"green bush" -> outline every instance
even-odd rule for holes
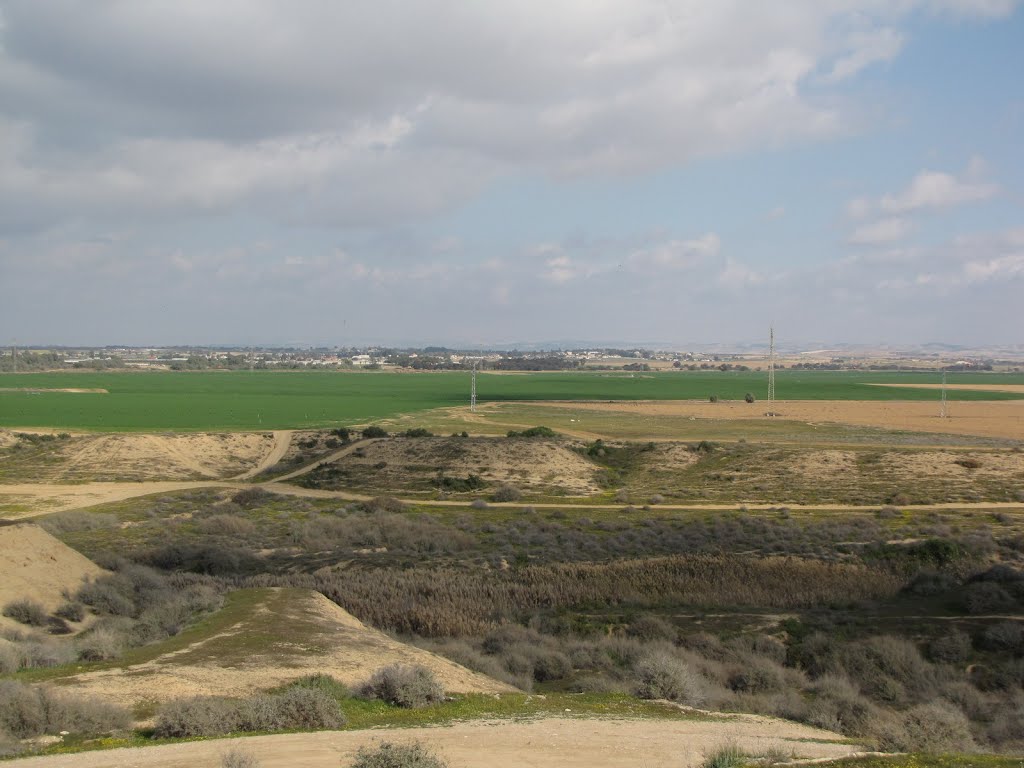
[[[507,432],[507,437],[512,438],[552,438],[557,436],[556,432],[548,427],[544,426],[537,426],[521,431],[513,431],[511,430]]]
[[[377,671],[360,689],[359,693],[363,698],[381,700],[396,706],[407,708],[414,708],[444,701],[444,690],[432,671],[422,665],[393,665]]]
[[[376,425],[372,425],[362,429],[362,437],[365,439],[380,438],[384,438],[388,437],[388,432],[384,429]]]
[[[447,763],[435,755],[424,745],[420,742],[401,743],[383,742],[374,748],[361,748],[357,753],[355,761],[351,764],[351,768],[447,768]]]
[[[735,744],[726,744],[716,749],[705,757],[704,761],[701,764],[701,768],[744,768],[753,764],[752,759]]]
[[[433,437],[433,433],[424,428],[412,428],[404,431],[404,436],[408,438]]]

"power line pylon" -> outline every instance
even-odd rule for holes
[[[775,401],[775,360],[774,337],[774,331],[773,326],[770,326],[770,340],[768,366],[768,382],[767,411],[766,416],[775,417],[774,405]]]
[[[477,390],[477,369],[478,361],[474,361],[472,365],[471,382],[471,400],[470,404],[471,412],[476,412]]]
[[[947,401],[946,378],[946,372],[943,370],[942,381],[940,413],[940,418],[949,418]]]

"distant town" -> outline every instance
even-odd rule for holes
[[[767,350],[748,350],[733,353],[632,348],[594,348],[539,350],[471,350],[432,346],[420,348],[366,347],[116,347],[10,347],[0,350],[0,372],[22,372],[73,369],[131,369],[177,371],[216,370],[272,370],[335,369],[435,371],[477,369],[499,371],[638,371],[759,370],[767,363]],[[1024,371],[1024,360],[1016,353],[1006,357],[956,354],[955,350],[910,353],[899,351],[818,349],[800,352],[782,352],[776,366],[780,368],[820,370],[857,370]]]

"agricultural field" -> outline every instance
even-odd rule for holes
[[[0,426],[105,431],[215,431],[280,429],[363,424],[387,417],[467,404],[470,376],[466,373],[317,372],[228,372],[0,374]],[[766,386],[764,372],[688,372],[642,373],[605,372],[504,374],[482,373],[477,380],[480,403],[514,401],[707,400],[714,395],[722,401],[742,401],[748,392],[761,399]],[[871,385],[876,384],[937,384],[934,373],[780,371],[776,383],[780,400],[938,401],[935,390]],[[1024,386],[1024,374],[964,374],[950,375],[951,384]],[[957,390],[950,396],[957,401],[1024,400],[1024,391]]]
[[[0,754],[31,753],[56,768],[65,753],[105,746],[144,749],[155,765],[213,764],[225,747],[216,737],[317,730],[323,733],[254,736],[268,765],[289,763],[299,749],[310,765],[335,764],[372,738],[413,735],[453,756],[485,728],[493,755],[514,755],[524,739],[545,743],[536,754],[555,761],[584,741],[592,763],[613,752],[630,765],[629,744],[649,744],[652,753],[694,766],[729,743],[757,766],[805,758],[844,758],[865,750],[915,753],[908,757],[872,757],[863,765],[1003,765],[1024,747],[1024,399],[1019,376],[964,375],[950,383],[950,418],[938,418],[938,394],[927,375],[800,372],[781,380],[775,418],[743,396],[759,387],[760,373],[482,374],[478,409],[467,408],[465,374],[232,372],[19,375],[0,397],[0,539],[18,553],[0,562],[5,614],[0,621],[0,736]],[[377,688],[400,691],[414,706],[376,697]],[[73,765],[108,764],[86,751]],[[32,720],[32,701],[54,720]]]

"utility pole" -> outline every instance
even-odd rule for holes
[[[476,412],[477,390],[477,367],[478,361],[474,361],[472,365],[471,382],[471,400],[470,404],[471,412]]]
[[[770,339],[768,369],[768,389],[767,402],[768,408],[766,416],[775,417],[774,405],[775,399],[775,360],[774,337],[774,331],[773,326],[770,326]]]
[[[942,379],[941,399],[940,412],[940,418],[949,418],[947,401],[946,380],[946,372],[943,370]]]

